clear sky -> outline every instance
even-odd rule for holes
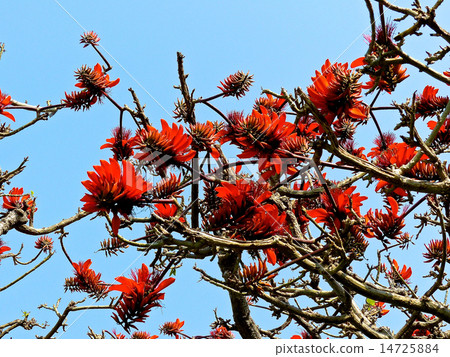
[[[146,113],[158,128],[161,117],[170,122],[175,102],[180,93],[172,87],[178,83],[176,51],[185,54],[185,71],[189,74],[188,83],[197,96],[206,97],[217,93],[219,82],[239,69],[254,74],[255,83],[250,92],[238,101],[232,98],[215,102],[223,111],[244,110],[248,113],[263,87],[278,92],[282,86],[291,92],[297,85],[305,89],[311,82],[310,78],[328,57],[331,62],[349,62],[364,55],[367,47],[362,35],[369,32],[367,11],[363,0],[273,1],[102,1],[44,1],[22,0],[3,5],[0,26],[0,42],[6,43],[6,51],[0,61],[0,89],[20,101],[43,105],[49,100],[54,104],[59,103],[65,92],[75,91],[73,72],[85,64],[92,67],[100,60],[94,51],[77,44],[84,30],[93,30],[99,34],[105,54],[114,68],[110,73],[112,80],[118,77],[122,80],[110,93],[118,103],[133,105],[128,88],[133,87],[143,103],[147,104]],[[110,155],[109,151],[99,149],[118,122],[118,111],[106,101],[87,112],[61,111],[47,122],[41,122],[18,135],[0,141],[0,168],[12,170],[28,155],[29,159],[26,170],[12,181],[12,186],[34,191],[37,198],[36,227],[48,226],[76,213],[85,190],[80,182],[87,179],[86,172]],[[146,324],[140,324],[140,329],[158,335],[158,328],[164,321],[185,320],[185,332],[192,335],[210,333],[209,325],[214,319],[213,308],[224,318],[232,318],[226,293],[199,280],[199,275],[187,264],[177,272],[176,283],[166,289],[165,309],[153,309]],[[59,246],[55,245],[56,255],[42,267],[20,283],[0,294],[0,324],[20,317],[25,310],[41,322],[48,321],[51,326],[57,318],[51,311],[37,310],[39,304],[53,305],[61,297],[61,311],[71,299],[78,299],[84,295],[64,293],[64,279],[72,275],[72,268],[63,255]],[[102,220],[85,220],[69,226],[66,247],[74,261],[93,259],[93,270],[101,272],[103,280],[112,282],[113,278],[151,261],[152,256],[144,256],[132,249],[119,257],[105,258],[104,253],[94,253],[107,235]],[[110,317],[109,310],[69,314],[69,327],[61,338],[85,338],[88,325],[97,333],[102,329],[123,331]],[[381,100],[388,104],[394,99],[401,101],[411,96],[414,90],[421,91],[426,84],[437,85],[423,75],[409,77],[392,99],[386,93]],[[34,255],[34,238],[11,231],[4,239],[14,252],[24,243],[23,260]],[[2,262],[0,268],[0,287],[26,271],[8,260]],[[376,128],[370,124],[360,131],[357,141],[370,149]],[[423,59],[425,46],[433,46],[435,40],[428,38],[416,40],[408,49]],[[262,316],[262,328],[269,329],[275,326],[267,314],[256,310],[255,317]],[[17,126],[32,119],[31,113],[14,111]],[[16,330],[10,337],[30,338],[44,332]],[[212,111],[199,110],[196,117],[201,121],[218,119]],[[441,15],[450,13],[448,3],[439,11],[443,26],[449,28],[449,20]],[[389,114],[380,117],[380,123],[389,129]],[[132,128],[131,118],[126,117],[124,125]],[[398,0],[398,4],[408,6],[411,1]],[[208,262],[196,262],[201,267],[209,268]],[[131,236],[142,236],[142,231],[132,231]],[[404,263],[415,264],[403,254]],[[419,243],[417,252],[423,251],[423,244]],[[440,86],[442,95],[449,90]],[[299,332],[295,326],[289,332]]]

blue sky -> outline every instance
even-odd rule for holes
[[[314,73],[328,58],[333,62],[349,62],[365,54],[366,46],[361,34],[369,32],[367,12],[363,1],[226,1],[170,1],[166,2],[146,1],[104,1],[38,1],[25,0],[4,5],[0,31],[0,41],[6,43],[6,51],[0,62],[0,89],[10,94],[16,100],[43,105],[49,100],[54,104],[75,88],[74,70],[86,64],[92,67],[100,60],[93,50],[77,44],[84,30],[92,30],[98,33],[107,56],[114,68],[110,73],[112,79],[119,77],[122,81],[110,93],[118,103],[133,106],[128,87],[135,89],[152,122],[158,127],[161,117],[169,121],[179,93],[172,86],[178,84],[176,51],[185,54],[185,71],[189,74],[188,83],[197,96],[207,97],[216,93],[220,81],[240,69],[254,74],[255,83],[247,96],[239,100],[231,98],[214,103],[224,111],[241,110],[249,112],[262,87],[277,91],[282,87],[291,92],[297,85],[305,89]],[[118,113],[111,104],[106,102],[86,112],[61,111],[47,122],[41,122],[18,135],[0,141],[2,155],[0,165],[2,169],[13,170],[27,155],[29,159],[26,170],[12,181],[12,185],[36,192],[38,209],[35,220],[35,227],[47,226],[76,213],[86,189],[79,183],[87,178],[86,171],[111,155],[109,151],[99,149],[118,122]],[[214,318],[213,309],[217,307],[220,317],[232,318],[226,293],[199,280],[199,275],[187,264],[177,272],[176,283],[167,289],[164,310],[153,310],[147,322],[141,329],[157,335],[159,325],[166,321],[185,320],[185,331],[189,334],[207,334]],[[71,300],[82,296],[63,292],[64,278],[71,276],[72,269],[56,244],[57,254],[41,268],[19,284],[0,294],[1,317],[0,324],[19,317],[22,311],[28,311],[40,321],[56,322],[56,316],[50,312],[35,309],[41,303],[53,304],[62,296],[61,309]],[[93,259],[93,270],[101,272],[106,281],[152,260],[131,250],[119,257],[105,258],[103,253],[94,253],[99,247],[99,242],[107,237],[102,220],[84,220],[69,227],[66,247],[74,261]],[[69,327],[62,338],[85,338],[88,325],[98,332],[104,329],[122,331],[110,317],[110,312],[94,311],[85,314],[73,312],[69,317]],[[416,90],[421,91],[426,84],[437,85],[422,75],[409,77],[392,98],[385,94],[380,100],[388,105],[393,98],[402,101]],[[24,261],[35,253],[33,237],[11,232],[4,239],[15,251],[24,243]],[[0,270],[0,287],[25,271],[3,260]],[[358,142],[370,149],[376,127],[369,124],[359,132]],[[415,40],[408,49],[423,59],[425,45],[433,45],[435,40],[427,38]],[[219,119],[210,110],[198,109],[197,118],[202,121]],[[264,312],[255,310],[255,318],[261,317],[263,329],[275,326]],[[30,338],[42,332],[38,330],[27,332],[17,329],[10,337]],[[17,125],[31,120],[30,113],[14,111]],[[381,127],[390,128],[389,112],[379,117]],[[443,4],[440,14],[450,13],[449,4]],[[136,237],[142,234],[142,226],[129,234]],[[131,118],[126,116],[124,126],[132,127]],[[209,267],[208,262],[197,262],[200,267]],[[396,1],[401,5],[408,6],[410,1]],[[449,27],[448,18],[443,20],[444,27]],[[423,244],[417,244],[418,253],[423,249]],[[443,95],[449,89],[439,86]]]

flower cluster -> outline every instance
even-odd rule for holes
[[[141,152],[135,155],[136,159],[148,164],[156,166],[157,170],[165,172],[166,168],[171,164],[178,165],[190,160],[195,156],[196,152],[191,149],[192,137],[188,134],[183,133],[183,127],[174,123],[170,128],[165,120],[161,119],[162,130],[159,131],[151,125],[138,131],[136,137],[136,146]]]
[[[45,235],[37,239],[35,243],[35,248],[41,250],[45,253],[50,253],[53,249],[53,242],[51,238]]]
[[[348,69],[348,64],[336,63],[332,65],[328,59],[321,68],[321,72],[317,71],[315,76],[311,78],[314,83],[307,88],[311,100],[325,118],[330,125],[342,126],[345,120],[349,123],[355,122],[358,123],[366,121],[368,117],[368,113],[367,106],[360,100],[362,84],[357,81],[361,75],[354,73]]]
[[[209,121],[205,123],[199,123],[191,124],[188,131],[192,138],[192,148],[197,151],[205,151],[212,154],[211,155],[213,158],[218,159],[220,155],[218,151],[214,146],[219,139],[219,134],[214,127],[213,123]]]
[[[75,86],[82,89],[80,92],[73,92],[70,94],[65,93],[66,99],[62,100],[62,103],[67,107],[75,110],[88,109],[105,95],[109,89],[117,85],[120,80],[119,78],[113,81],[109,80],[109,75],[103,72],[101,65],[98,62],[93,69],[87,66],[83,66],[75,72],[75,77],[79,82]]]
[[[223,326],[220,326],[210,332],[210,338],[213,339],[234,339],[234,337],[233,333]]]
[[[399,59],[398,56],[387,55],[391,48],[395,44],[392,37],[396,26],[388,22],[384,28],[381,26],[377,27],[373,44],[371,36],[365,36],[366,40],[372,48],[371,56],[377,58],[377,64],[370,66],[364,57],[359,58],[352,62],[351,67],[353,68],[361,66],[365,66],[361,71],[370,75],[370,80],[361,88],[372,90],[378,88],[389,93],[391,93],[399,83],[410,76],[405,74],[407,68],[403,68],[400,63],[386,63],[384,59]]]
[[[107,296],[108,287],[106,285],[101,279],[101,273],[96,274],[94,270],[90,269],[92,262],[89,258],[86,262],[73,263],[75,273],[75,277],[66,278],[64,286],[66,291],[68,290],[72,292],[84,292],[88,293],[90,297],[96,298],[98,300],[103,298]]]
[[[234,96],[238,99],[243,96],[244,96],[251,86],[253,82],[253,75],[249,75],[249,72],[245,73],[239,71],[234,74],[229,76],[225,80],[220,82],[223,87],[218,87],[223,93],[224,97],[230,96]]]
[[[416,118],[422,117],[424,119],[430,116],[437,116],[443,110],[444,110],[448,103],[449,97],[436,96],[439,90],[431,86],[427,85],[424,89],[422,93],[416,97],[416,105],[415,110],[416,114]]]
[[[259,171],[269,170],[262,178],[266,179],[274,173],[281,174],[283,166],[282,158],[292,158],[292,154],[305,154],[309,149],[309,143],[306,137],[297,135],[295,131],[295,125],[286,121],[286,114],[282,111],[279,115],[274,111],[270,111],[263,106],[260,106],[259,111],[254,109],[251,115],[245,116],[241,113],[237,112],[233,112],[228,115],[228,125],[218,134],[223,136],[221,143],[230,142],[244,150],[237,156],[240,158],[250,158],[255,157],[259,158]],[[287,173],[294,173],[288,170]]]
[[[97,46],[100,39],[97,34],[93,31],[88,31],[90,32],[86,32],[81,35],[80,44],[83,44],[83,48],[84,48],[90,45],[95,46]]]
[[[86,194],[81,200],[84,204],[83,209],[87,212],[96,212],[113,213],[112,225],[113,233],[117,235],[120,225],[120,219],[117,214],[120,214],[126,218],[131,214],[133,208],[141,203],[143,194],[147,192],[151,187],[140,175],[136,174],[134,166],[129,161],[122,161],[122,168],[117,160],[111,158],[109,162],[102,160],[100,166],[94,166],[95,172],[87,172],[89,179],[81,183],[90,193]]]
[[[392,264],[392,266],[391,270],[386,272],[387,277],[389,278],[396,284],[402,285],[403,281],[408,284],[410,283],[409,279],[412,275],[412,271],[411,267],[407,267],[405,264],[400,271],[397,261],[393,259]]]
[[[180,339],[180,334],[184,331],[181,329],[184,325],[184,321],[181,321],[177,318],[175,322],[167,322],[163,324],[160,328],[160,332],[165,335],[175,337],[176,339]]]
[[[4,110],[6,106],[8,106],[11,102],[11,96],[1,92],[1,89],[0,92],[0,114],[5,116],[13,121],[15,121],[15,120],[14,116],[10,113]]]
[[[161,275],[153,272],[151,273],[146,265],[143,263],[141,268],[131,273],[131,278],[127,278],[122,276],[115,279],[119,284],[110,286],[109,291],[118,291],[122,293],[120,300],[116,306],[113,315],[113,319],[119,324],[128,332],[132,328],[136,328],[134,323],[142,322],[147,318],[150,311],[153,307],[160,307],[160,301],[164,299],[164,293],[160,292],[175,281],[173,277],[161,281]]]
[[[31,198],[30,194],[23,194],[24,190],[20,188],[15,187],[9,191],[9,194],[3,196],[3,208],[9,210],[20,209],[24,210],[27,214],[29,219],[32,216],[30,215],[38,210],[35,203],[35,198]]]
[[[265,202],[272,194],[268,189],[267,185],[241,179],[237,180],[235,184],[224,182],[220,186],[216,188],[217,195],[221,200],[221,204],[218,209],[213,211],[206,218],[204,223],[207,229],[214,231],[222,229],[228,230],[233,238],[245,240],[258,240],[267,238],[277,235],[284,235],[289,232],[285,222],[286,218],[286,212],[279,213],[276,205]],[[275,264],[277,259],[272,248],[265,251],[271,264]]]
[[[113,153],[114,157],[117,161],[126,160],[133,156],[134,152],[133,148],[135,144],[136,138],[133,136],[131,136],[131,130],[126,129],[117,127],[112,130],[113,138],[106,139],[107,143],[101,146],[100,149],[110,148]]]
[[[386,239],[394,239],[399,240],[403,232],[401,231],[405,225],[403,215],[399,215],[399,206],[397,201],[392,197],[386,197],[390,207],[386,206],[385,205],[386,213],[383,213],[382,210],[375,209],[373,213],[371,208],[366,216],[367,223],[369,227],[365,235],[370,238],[376,238],[382,241]]]
[[[429,244],[424,244],[427,251],[422,255],[426,258],[425,263],[429,263],[434,261],[433,267],[438,267],[441,263],[444,258],[448,262],[450,262],[450,242],[447,237],[446,248],[446,252],[444,252],[444,240],[431,240]]]

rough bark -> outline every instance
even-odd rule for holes
[[[21,209],[15,209],[10,211],[4,216],[4,217],[0,219],[0,236],[5,234],[10,230],[27,223],[28,221],[27,214]]]
[[[243,295],[233,292],[229,292],[235,326],[242,338],[247,339],[262,339],[261,335],[257,325],[251,317],[249,306],[246,299]],[[236,279],[239,267],[238,254],[231,252],[219,256],[219,264],[223,277],[229,286],[233,286],[233,277]]]

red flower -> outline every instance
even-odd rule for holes
[[[12,120],[12,121],[16,121],[15,120],[14,116],[10,113],[6,111],[4,111],[5,107],[9,105],[11,102],[11,96],[8,95],[1,92],[1,89],[0,91],[0,114],[5,116]]]
[[[266,111],[273,112],[279,114],[284,111],[284,109],[287,104],[287,100],[283,98],[276,98],[274,97],[270,94],[266,94],[267,98],[263,97],[260,98],[256,100],[253,108],[258,111],[261,112],[260,106],[261,107],[262,106],[268,110]]]
[[[218,209],[212,211],[210,215],[205,219],[205,224],[207,228],[214,231],[224,228],[233,233],[233,237],[237,239],[255,240],[268,238],[274,235],[283,235],[288,231],[285,222],[286,212],[279,214],[278,209],[275,205],[263,203],[272,195],[267,185],[258,183],[252,181],[238,180],[234,185],[224,181],[222,185],[216,188],[217,196],[221,199],[221,203]]]
[[[45,235],[36,240],[35,244],[35,248],[41,250],[46,253],[48,253],[52,251],[53,247],[53,242],[51,238]]]
[[[245,74],[241,71],[239,71],[234,74],[229,76],[225,80],[220,82],[223,87],[218,87],[223,93],[224,97],[230,96],[234,96],[238,99],[243,96],[249,89],[253,82],[253,75],[249,75],[249,71]]]
[[[164,300],[164,293],[159,292],[172,284],[176,279],[170,278],[161,281],[161,276],[157,273],[150,273],[146,265],[143,263],[141,268],[131,273],[131,278],[117,277],[115,280],[121,284],[110,286],[109,291],[118,291],[122,292],[121,298],[115,308],[115,313],[113,313],[113,319],[119,324],[129,333],[130,328],[136,328],[134,324],[137,322],[143,322],[146,318],[152,307],[160,307],[160,300]]]
[[[210,152],[214,159],[218,159],[220,155],[218,151],[214,146],[215,142],[219,140],[219,135],[214,126],[209,120],[205,123],[197,123],[193,125],[191,124],[188,130],[189,133],[192,137],[192,148],[197,151],[205,151]]]
[[[81,35],[80,44],[84,44],[83,48],[87,47],[88,45],[97,46],[100,39],[97,34],[93,31],[88,31],[90,32],[86,32]]]
[[[0,254],[2,254],[7,251],[10,251],[11,249],[11,248],[7,246],[3,246],[1,247],[0,248]]]
[[[402,231],[401,230],[405,225],[404,219],[402,215],[398,216],[399,210],[399,206],[397,201],[392,197],[387,197],[390,207],[386,206],[385,205],[386,213],[383,213],[382,210],[375,209],[375,213],[370,209],[366,216],[367,223],[369,228],[365,235],[370,238],[374,237],[380,240],[389,239],[395,239],[397,240],[401,238]]]
[[[223,326],[220,326],[210,332],[210,337],[213,339],[233,339],[234,337],[233,333],[231,331],[227,330],[227,328]]]
[[[177,339],[181,338],[180,337],[180,333],[184,330],[180,329],[184,326],[184,321],[181,321],[177,318],[175,322],[167,322],[163,324],[160,328],[160,332],[164,334],[169,336],[173,336]]]
[[[98,300],[106,297],[108,289],[105,283],[101,279],[101,273],[96,274],[94,270],[90,269],[90,264],[91,266],[92,262],[89,258],[86,262],[72,263],[75,271],[75,278],[66,278],[65,283],[65,291],[78,292],[82,291],[88,293],[90,297],[94,297]]]
[[[135,159],[157,166],[157,169],[165,172],[166,168],[171,164],[175,165],[189,161],[195,156],[196,152],[190,149],[192,138],[189,134],[184,134],[182,125],[178,126],[174,123],[170,128],[165,120],[161,119],[162,130],[160,131],[153,127],[149,126],[137,132],[136,139],[136,146],[143,152],[135,155]]]
[[[156,339],[160,336],[155,335],[151,335],[147,332],[143,331],[136,331],[135,333],[134,331],[130,338],[133,339]]]
[[[101,66],[98,62],[94,67],[94,70],[86,66],[82,66],[81,69],[77,70],[75,74],[75,78],[80,81],[74,85],[79,88],[85,89],[93,95],[98,97],[100,99],[106,92],[110,88],[114,87],[120,82],[119,78],[111,82],[108,74],[104,73]]]
[[[258,157],[262,159],[259,164],[259,171],[273,169],[277,174],[281,173],[282,163],[280,158],[287,158],[292,157],[292,154],[304,154],[308,149],[308,141],[303,137],[299,137],[295,132],[295,125],[286,121],[286,115],[283,111],[280,115],[272,111],[268,111],[265,107],[260,106],[260,112],[254,109],[251,115],[244,117],[243,113],[233,112],[228,115],[229,123],[219,134],[223,135],[222,143],[229,141],[241,148],[244,151],[237,157],[242,158]]]
[[[333,232],[335,232],[335,228],[340,229],[342,225],[340,222],[348,217],[350,218],[354,217],[354,212],[360,217],[360,207],[362,206],[362,202],[368,198],[366,196],[362,196],[358,193],[353,193],[357,186],[353,186],[344,190],[337,188],[331,188],[330,193],[336,206],[336,209],[327,194],[323,192],[320,196],[321,206],[323,207],[309,210],[308,213],[311,217],[316,218],[317,223],[323,223]]]
[[[88,109],[97,102],[97,96],[94,96],[91,92],[87,91],[81,91],[79,92],[73,92],[69,94],[65,93],[66,99],[63,99],[62,102],[65,106],[65,107],[73,109],[77,111],[81,109],[83,111]]]
[[[395,89],[396,85],[406,79],[410,75],[405,75],[406,69],[401,66],[401,64],[391,64],[387,65],[383,63],[383,59],[381,59],[379,64],[372,67],[367,66],[361,72],[369,74],[370,80],[361,88],[368,89],[373,89],[376,87],[389,93],[390,93]],[[387,23],[385,27],[379,26],[377,27],[375,35],[375,41],[371,55],[377,57],[379,56],[379,51],[386,52],[390,51],[391,47],[394,43],[392,37],[396,26],[392,23]],[[353,68],[366,65],[368,64],[363,56],[352,62],[351,67]],[[367,42],[370,44],[372,39],[371,36],[364,36]],[[392,56],[385,56],[382,58],[392,58]],[[394,58],[400,58],[398,55]]]
[[[359,99],[361,96],[361,84],[357,82],[361,75],[352,73],[348,68],[348,64],[335,63],[332,66],[328,58],[320,71],[316,71],[316,76],[312,77],[313,84],[307,88],[311,100],[314,104],[326,118],[330,125],[336,116],[340,120],[344,118],[348,118],[354,121],[359,122],[367,119],[368,115],[366,105]]]
[[[416,118],[420,117],[425,118],[431,116],[438,115],[446,106],[450,98],[436,95],[439,90],[431,86],[427,85],[424,89],[422,94],[419,94],[416,98]]]
[[[391,145],[395,143],[396,138],[394,133],[386,132],[388,133],[383,133],[383,137],[385,146],[383,146],[383,140],[382,140],[380,135],[377,136],[374,141],[375,147],[371,149],[367,156],[373,158],[380,159],[381,155],[387,150],[388,150]],[[385,166],[380,166],[383,167]]]
[[[122,168],[117,160],[111,158],[109,162],[101,160],[101,166],[94,166],[95,172],[91,171],[87,173],[90,179],[82,182],[83,186],[91,193],[85,195],[81,200],[85,203],[82,209],[88,212],[103,212],[107,213],[112,212],[114,215],[112,222],[112,227],[114,234],[118,233],[120,224],[119,213],[126,218],[131,214],[133,207],[142,203],[142,195],[148,191],[151,187],[140,175],[136,174],[134,166],[129,161],[122,161]]]
[[[181,184],[181,175],[177,176],[170,172],[170,176],[163,179],[156,184],[152,189],[151,193],[154,198],[161,199],[172,197],[180,197],[180,193],[184,190],[180,188]]]
[[[429,244],[425,244],[425,249],[426,247],[427,252],[423,253],[424,258],[426,258],[425,263],[429,263],[435,261],[433,266],[436,267],[440,265],[444,256],[447,262],[450,262],[450,242],[447,237],[447,250],[448,251],[444,252],[444,245],[442,240],[431,240]]]
[[[446,146],[450,144],[450,116],[448,116],[444,122],[444,123],[440,128],[438,133],[435,139],[430,145],[434,148],[441,148]],[[437,121],[430,120],[427,124],[428,127],[432,130],[434,129],[437,124]]]
[[[178,209],[178,207],[174,204],[162,204],[158,203],[160,204],[155,204],[155,207],[158,209],[153,212],[157,215],[164,219],[167,219],[176,216]],[[180,222],[185,222],[185,218],[181,217],[179,218]]]
[[[113,138],[107,139],[107,143],[101,146],[100,149],[110,148],[114,155],[114,159],[119,160],[126,160],[130,158],[134,153],[133,148],[136,142],[136,138],[131,136],[131,130],[124,129],[120,130],[120,127],[117,127],[112,130]]]
[[[426,337],[430,335],[431,335],[431,333],[428,329],[424,328],[418,328],[420,329],[415,329],[412,334],[412,337]],[[424,314],[425,321],[431,321],[435,319],[435,317],[434,315],[430,317]]]
[[[411,283],[408,281],[412,274],[412,270],[411,267],[407,267],[404,264],[401,271],[399,270],[399,266],[396,260],[394,258],[392,262],[393,265],[391,270],[385,273],[397,283],[401,283],[401,279],[398,277],[401,277],[407,284]]]
[[[380,315],[383,316],[387,314],[390,310],[386,309],[385,310],[386,304],[383,302],[378,301],[375,303],[375,307],[379,309]]]
[[[243,283],[247,285],[250,285],[256,282],[259,284],[267,284],[267,282],[262,282],[261,279],[263,279],[265,275],[268,271],[266,263],[266,260],[262,261],[259,258],[258,263],[252,264],[248,266],[244,265],[243,269],[238,273]],[[276,273],[264,278],[268,280],[275,277]]]
[[[28,218],[30,218],[31,214],[37,211],[37,208],[35,202],[35,198],[31,198],[30,194],[23,194],[23,188],[18,188],[14,187],[14,188],[10,190],[9,194],[3,196],[3,208],[9,210],[17,209],[21,209],[27,212]]]

